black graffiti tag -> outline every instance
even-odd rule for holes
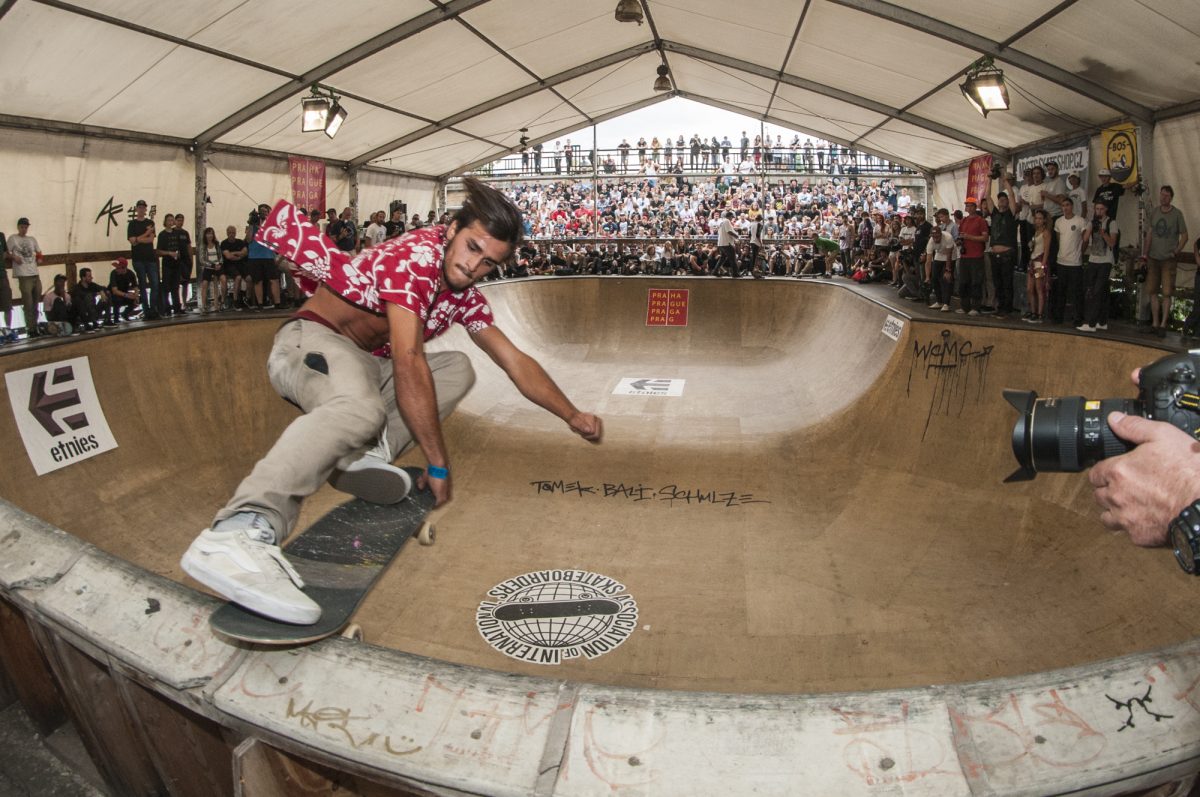
[[[906,395],[911,395],[914,378],[918,376],[933,383],[932,395],[922,435],[923,441],[933,415],[960,415],[968,401],[977,402],[983,397],[989,360],[994,347],[990,345],[981,346],[968,339],[955,339],[951,331],[947,329],[941,331],[941,341],[914,341],[906,390]]]

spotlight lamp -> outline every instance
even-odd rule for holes
[[[960,90],[973,107],[985,117],[991,110],[1009,110],[1009,98],[1002,70],[994,66],[991,57],[985,57],[976,62],[967,70],[965,82],[960,85]]]
[[[639,0],[619,0],[614,16],[617,22],[635,22],[640,26],[644,20],[643,11]]]
[[[672,91],[672,86],[669,76],[669,68],[665,63],[657,67],[657,76],[652,89],[657,92]]]
[[[349,114],[340,103],[340,98],[330,90],[313,84],[310,96],[302,98],[302,107],[301,126],[302,132],[324,132],[331,140],[337,133]]]

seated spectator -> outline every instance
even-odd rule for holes
[[[123,257],[113,261],[107,287],[109,295],[109,325],[114,325],[118,319],[128,321],[141,315],[141,297],[136,274],[128,268],[128,261]]]
[[[74,316],[78,319],[82,332],[93,332],[99,329],[102,316],[106,326],[114,326],[109,316],[110,308],[108,292],[94,281],[92,269],[84,267],[79,270],[79,280],[70,290],[71,302]]]
[[[71,298],[66,286],[67,280],[65,275],[59,274],[54,277],[52,286],[42,297],[43,311],[47,320],[46,325],[47,330],[50,335],[61,337],[72,335],[77,322],[74,310],[71,304]]]

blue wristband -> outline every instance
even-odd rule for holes
[[[427,468],[427,474],[431,477],[443,480],[449,477],[449,471],[447,468],[430,465]]]

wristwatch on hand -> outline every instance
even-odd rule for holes
[[[1196,575],[1200,574],[1200,499],[1182,510],[1178,516],[1171,521],[1168,530],[1170,541],[1174,549],[1175,556],[1182,569],[1189,574]]]

